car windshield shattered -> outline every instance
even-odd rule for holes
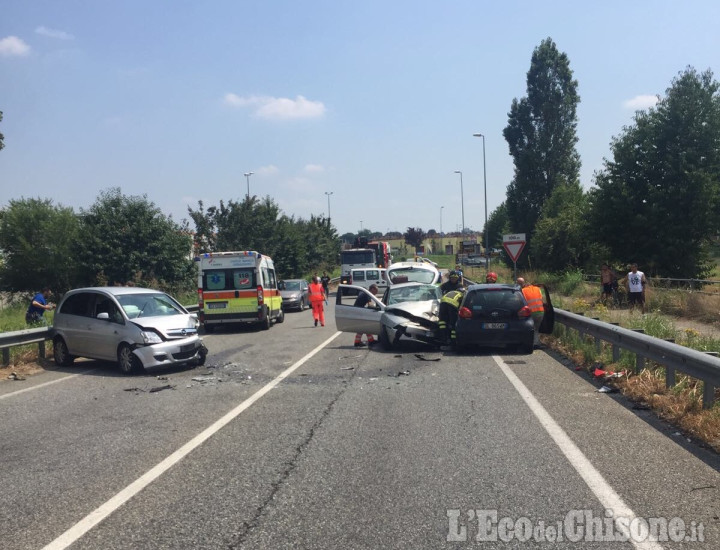
[[[169,316],[174,315],[185,314],[177,303],[172,300],[168,295],[162,293],[152,294],[142,293],[144,294],[128,294],[117,296],[118,301],[129,319],[144,317]]]
[[[394,287],[389,287],[385,301],[388,306],[399,303],[406,302],[414,302],[432,300],[439,300],[441,296],[440,288],[431,284],[418,285]]]

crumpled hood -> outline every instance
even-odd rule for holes
[[[167,338],[182,338],[191,336],[197,334],[196,321],[195,315],[186,315],[156,316],[154,317],[141,317],[133,319],[130,321],[143,329],[153,329],[161,333]]]
[[[434,301],[410,302],[404,302],[392,305],[385,309],[385,313],[394,317],[401,317],[415,322],[424,326],[432,326],[438,322],[439,301],[433,300]]]

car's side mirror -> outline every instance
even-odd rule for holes
[[[98,314],[96,318],[100,320],[109,320],[110,318],[109,314],[106,312],[102,312]]]

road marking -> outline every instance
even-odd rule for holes
[[[256,402],[341,334],[343,332],[337,332],[287,369],[266,385],[177,450],[103,504],[97,508],[46,546],[42,550],[56,550],[65,549],[75,542],[172,467]]]
[[[97,369],[92,369],[90,370],[70,375],[65,377],[50,381],[30,387],[19,390],[9,393],[0,395],[0,400],[34,390],[47,386],[60,382],[68,380],[76,377],[82,375],[92,372]]]
[[[544,408],[506,363],[498,356],[493,356],[494,360],[547,432],[573,467],[598,499],[604,508],[613,510],[615,518],[622,517],[628,518],[631,522],[637,516],[634,512],[617,493],[559,425]],[[631,537],[630,541],[634,547],[640,550],[662,550],[662,546],[657,543],[649,541],[635,542]],[[622,527],[618,527],[618,531],[622,531]]]

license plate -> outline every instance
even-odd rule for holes
[[[507,323],[483,323],[482,326],[483,329],[488,329],[492,330],[505,329],[507,328]]]
[[[215,302],[211,303],[208,303],[208,309],[223,309],[227,307],[227,302]]]

